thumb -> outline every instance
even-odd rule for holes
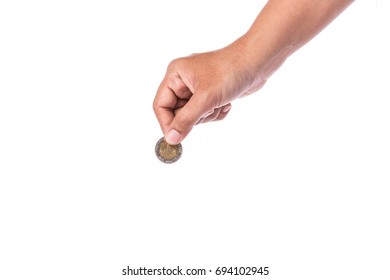
[[[190,132],[195,125],[208,110],[207,109],[206,103],[202,95],[193,95],[186,104],[186,105],[181,108],[176,115],[169,126],[165,135],[165,139],[168,143],[172,145],[176,145],[180,143]]]

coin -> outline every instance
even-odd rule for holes
[[[155,151],[157,158],[161,161],[165,163],[173,163],[177,161],[181,157],[182,151],[182,146],[180,143],[177,145],[169,145],[165,140],[163,136],[157,143],[155,147]]]

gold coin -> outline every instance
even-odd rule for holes
[[[165,140],[163,136],[157,143],[155,148],[155,152],[158,159],[163,162],[166,163],[173,163],[177,161],[181,156],[182,152],[182,146],[180,143],[177,145],[169,145]]]

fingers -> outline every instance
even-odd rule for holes
[[[226,97],[221,89],[226,87],[223,84],[226,79],[226,75],[223,75],[223,71],[217,71],[216,66],[211,68],[208,62],[211,58],[209,53],[202,56],[195,55],[189,58],[174,60],[168,67],[166,75],[157,92],[153,105],[154,110],[164,135],[166,141],[171,145],[175,145],[181,142],[190,132],[196,124],[206,122],[224,119],[228,113],[231,107],[230,103],[220,106],[226,102],[232,101]]]
[[[178,110],[170,125],[169,126],[165,135],[165,139],[170,145],[175,145],[181,142],[189,133],[198,121],[202,118],[206,111],[207,112],[210,105],[208,104],[207,99],[204,98],[205,95],[193,95],[188,101],[185,106]]]
[[[181,78],[176,69],[177,61],[173,61],[168,67],[166,75],[164,79],[161,83],[159,87],[155,98],[153,104],[153,108],[161,128],[164,134],[166,134],[168,127],[172,122],[176,114],[178,109],[182,108],[188,101],[191,97],[192,93]]]
[[[231,108],[231,103],[227,104],[221,107],[209,110],[212,106],[207,95],[203,94],[193,95],[189,96],[188,89],[185,89],[181,86],[176,88],[179,93],[177,93],[167,86],[165,82],[163,81],[158,90],[153,106],[156,115],[167,142],[172,145],[175,145],[181,142],[189,133],[196,124],[212,121],[224,119]],[[190,97],[189,99],[182,99],[177,96],[179,96],[183,98]]]
[[[178,98],[182,99],[186,99],[188,100],[192,95],[192,93],[180,76],[177,72],[174,72],[166,78],[166,86],[173,91]]]
[[[227,104],[221,107],[221,109],[219,113],[216,117],[210,120],[212,121],[217,121],[222,120],[226,117],[230,110],[232,106],[230,102],[229,104]]]
[[[153,104],[153,108],[158,121],[162,130],[164,134],[174,118],[174,109],[177,103],[178,99],[175,93],[165,85],[165,82],[163,81],[160,86],[155,97]]]
[[[204,123],[208,122],[213,121],[223,120],[227,115],[232,107],[230,103],[218,108],[213,110],[204,116],[199,120],[197,124]]]

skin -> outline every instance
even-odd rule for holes
[[[260,90],[268,79],[283,63],[288,57],[315,36],[353,2],[353,0],[269,0],[246,33],[231,44],[221,49],[205,53],[195,54],[174,60],[169,64],[166,74],[159,87],[153,103],[153,108],[167,142],[172,145],[180,143],[190,132],[195,125],[212,121],[224,119],[231,109],[231,102],[238,98],[246,96]]]

